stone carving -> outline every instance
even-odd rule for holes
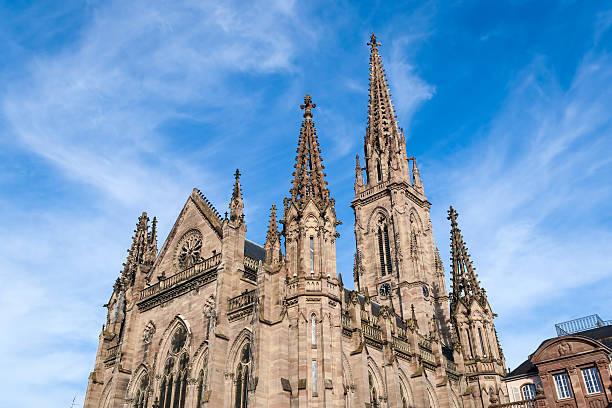
[[[156,328],[153,322],[149,321],[145,327],[143,334],[144,351],[145,355],[146,356],[154,334],[156,330]]]
[[[110,321],[111,325],[115,323],[119,323],[123,321],[125,316],[125,304],[126,302],[125,293],[122,287],[120,287],[119,292],[116,299],[111,311],[110,316]]]
[[[217,320],[216,309],[216,301],[214,295],[211,295],[207,301],[203,311],[205,320],[206,330],[205,338],[208,340],[210,336],[210,334],[214,332],[216,325]]]
[[[187,232],[180,240],[177,249],[177,266],[181,269],[185,269],[195,264],[200,260],[202,248],[202,235],[199,231],[194,229]]]
[[[563,356],[566,355],[572,351],[572,347],[570,343],[564,341],[558,345],[557,349],[559,356]]]

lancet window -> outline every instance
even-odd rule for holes
[[[204,401],[204,395],[207,390],[207,374],[208,355],[205,355],[204,364],[200,370],[198,376],[196,392],[196,397],[197,401],[196,408],[201,408]]]
[[[164,364],[162,379],[160,387],[159,408],[184,408],[186,395],[188,376],[188,368],[189,358],[184,349],[187,335],[185,328],[181,326],[174,332],[171,341],[171,346]]]
[[[487,354],[484,341],[482,334],[481,328],[478,328],[478,331],[482,355],[485,358],[487,358]]]
[[[392,272],[392,268],[391,251],[390,244],[388,227],[386,223],[381,223],[378,228],[377,237],[379,249],[380,266],[381,270],[381,276],[390,275]]]
[[[315,314],[313,313],[311,316],[311,325],[312,337],[311,341],[313,346],[316,346],[317,342],[316,343],[317,329],[317,319]]]
[[[240,359],[237,365],[235,375],[236,380],[235,383],[235,408],[248,408],[248,388],[251,366],[251,352],[250,345],[247,343],[243,348],[240,354]]]
[[[314,274],[314,237],[311,236],[309,240],[309,244],[310,264],[310,273],[313,274]]]
[[[370,393],[370,401],[372,408],[379,408],[378,393],[374,384],[373,378],[371,373],[368,373],[368,378]]]
[[[149,381],[149,377],[148,373],[144,373],[141,377],[138,383],[138,388],[135,393],[133,401],[133,408],[147,408],[148,399]]]
[[[404,392],[404,387],[400,385],[400,392],[401,404],[402,408],[407,408],[408,406],[407,400],[405,394],[406,396],[405,390]]]

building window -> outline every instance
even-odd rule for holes
[[[377,235],[378,239],[379,253],[380,259],[381,277],[392,273],[392,265],[389,236],[387,224],[383,225],[379,226]]]
[[[368,373],[368,377],[370,392],[370,402],[372,407],[375,408],[379,408],[378,398],[377,393],[377,391],[373,383],[373,381],[371,373]]]
[[[312,389],[313,393],[317,394],[317,362],[318,361],[314,360],[312,362],[312,378],[313,384]]]
[[[523,400],[527,400],[535,398],[536,394],[535,385],[531,384],[528,384],[521,387],[521,391]]]
[[[379,182],[382,181],[382,171],[380,159],[377,159],[377,179]]]
[[[587,394],[591,394],[598,393],[602,392],[601,382],[600,382],[596,367],[591,367],[583,370],[582,369],[582,373],[585,384],[587,390]]]
[[[316,334],[317,328],[316,315],[313,313],[311,317],[311,321],[312,339],[312,345],[315,346],[316,346]]]
[[[387,273],[390,274],[392,273],[392,269],[391,256],[389,239],[388,228],[386,224],[385,223],[384,229],[384,233],[385,253],[386,259]]]
[[[248,404],[248,390],[249,376],[251,356],[250,345],[246,344],[242,350],[240,361],[236,369],[235,399],[235,408],[247,408]]]
[[[487,358],[487,355],[483,338],[481,328],[478,328],[478,331],[481,348],[483,358]]]
[[[469,352],[470,357],[472,358],[474,357],[474,353],[473,351],[471,334],[468,328],[465,331],[468,342]]]
[[[384,255],[384,246],[383,241],[382,230],[379,226],[378,232],[378,236],[379,252],[380,259],[381,275],[385,276],[386,273]]]
[[[314,274],[314,239],[311,235],[310,240],[310,270],[311,274]]]
[[[553,377],[554,378],[555,386],[557,393],[559,399],[564,399],[571,398],[572,396],[568,377],[566,373],[561,373],[563,374],[558,374]]]

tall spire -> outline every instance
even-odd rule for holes
[[[240,183],[240,174],[238,169],[236,169],[235,176],[235,180],[232,197],[230,204],[230,221],[244,221],[244,212],[243,214],[244,205],[242,199],[242,195]]]
[[[468,298],[478,298],[482,297],[482,293],[478,279],[469,256],[468,250],[465,244],[460,230],[457,223],[458,214],[451,205],[448,211],[448,218],[451,222],[451,237],[452,285],[453,292],[452,297],[452,302],[456,303],[459,299]]]
[[[327,204],[330,200],[330,193],[327,187],[327,183],[324,178],[322,160],[315,128],[312,119],[312,111],[316,106],[312,101],[311,97],[307,94],[304,99],[304,104],[299,106],[304,110],[304,118],[299,137],[295,167],[294,177],[290,191],[292,202],[300,208],[304,205],[311,199],[319,206]]]
[[[386,150],[390,153],[394,153],[397,149],[401,136],[395,114],[387,81],[378,48],[381,44],[377,42],[376,36],[372,33],[370,41],[368,44],[371,48],[370,62],[369,85],[368,125],[366,133],[366,143],[381,151]],[[365,156],[369,156],[368,151]]]

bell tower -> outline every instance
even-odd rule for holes
[[[444,272],[434,243],[429,211],[431,204],[427,201],[415,157],[407,157],[405,136],[397,121],[379,50],[376,36],[372,34],[370,43],[368,120],[364,140],[365,167],[361,167],[359,155],[356,160],[355,197],[351,204],[355,217],[356,254],[354,271],[355,287],[362,293],[367,292],[376,302],[390,306],[403,318],[410,318],[413,308],[421,331],[436,331],[448,343],[450,339],[447,308],[448,298],[444,282]]]

